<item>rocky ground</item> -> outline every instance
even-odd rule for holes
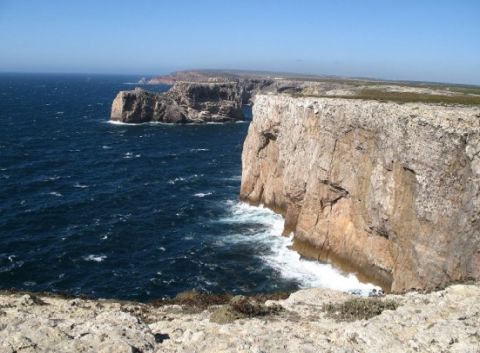
[[[245,304],[250,300],[236,297],[229,304],[208,306],[202,309],[194,306],[141,304],[129,302],[73,299],[35,294],[7,293],[0,295],[0,353],[25,352],[250,352],[465,352],[480,353],[480,285],[467,285],[454,285],[444,290],[428,294],[410,293],[403,295],[388,295],[382,299],[370,299],[377,304],[386,302],[395,304],[379,315],[366,319],[357,319],[377,314],[378,307],[369,305],[367,311],[352,304],[357,302],[352,295],[323,289],[302,290],[292,294],[287,299],[267,302],[254,307],[243,306],[242,312],[232,310],[235,301]]]

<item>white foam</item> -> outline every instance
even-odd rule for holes
[[[173,185],[180,181],[185,181],[185,178],[181,177],[178,177],[170,180],[168,180],[168,183]]]
[[[208,193],[197,193],[193,195],[196,197],[202,198],[213,194],[210,192],[206,192]]]
[[[81,184],[77,182],[77,183],[74,184],[73,187],[78,188],[88,188],[88,186],[86,185]]]
[[[203,176],[203,174],[197,175],[199,174],[195,174],[185,177],[177,177],[173,179],[168,180],[167,183],[173,185],[177,183],[178,182],[183,182],[189,180],[195,179]]]
[[[194,149],[190,149],[190,152],[205,152],[210,150],[206,148],[196,148]]]
[[[131,123],[127,123],[119,121],[113,120],[108,120],[107,123],[114,125],[131,125],[135,126],[136,125],[141,125],[139,124]]]
[[[54,196],[59,197],[63,197],[63,195],[61,193],[57,192],[51,192],[48,194]]]
[[[107,120],[106,123],[114,125],[133,126],[152,125],[172,126],[175,126],[179,124],[173,123],[168,123],[164,122],[154,121],[139,123],[128,123],[120,121],[112,120]]]
[[[283,278],[296,281],[301,288],[318,287],[360,293],[367,296],[373,289],[381,289],[373,284],[360,282],[354,274],[345,274],[331,265],[304,259],[295,251],[290,248],[292,244],[293,236],[286,237],[282,235],[284,219],[267,208],[251,206],[245,203],[239,202],[230,204],[230,215],[222,219],[222,222],[253,225],[251,234],[233,234],[222,239],[225,243],[248,243],[263,244],[272,251],[258,255],[266,264],[277,271]],[[260,225],[260,230],[256,228]]]
[[[91,255],[85,256],[82,258],[86,261],[100,262],[104,261],[107,257],[106,255],[97,255],[89,254]]]

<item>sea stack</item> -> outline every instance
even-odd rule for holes
[[[257,95],[253,111],[254,116],[243,148],[241,198],[253,204],[263,204],[285,215],[285,232],[294,232],[295,248],[306,256],[333,262],[379,283],[388,290],[402,292],[413,289],[431,290],[452,282],[480,278],[480,108],[473,106],[385,102],[359,99],[294,97],[285,94]]]
[[[192,82],[176,82],[168,92],[164,93],[149,92],[139,88],[129,91],[120,91],[112,103],[111,120],[128,123],[140,123],[152,121],[170,123],[195,123],[218,122],[231,122],[243,120],[242,103],[244,94],[241,87],[235,82],[223,82],[219,83],[209,82],[204,83]]]

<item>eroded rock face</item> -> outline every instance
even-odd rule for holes
[[[185,123],[222,122],[243,120],[242,104],[243,94],[242,88],[236,82],[224,83],[199,83],[177,82],[167,93],[154,93],[137,88],[131,91],[120,91],[112,103],[111,120],[129,123],[139,123],[153,121],[172,123]]]
[[[406,104],[333,98],[295,98],[285,95],[257,95],[254,107],[254,116],[244,146],[241,198],[256,204],[261,203],[284,214],[286,232],[294,231],[297,250],[307,255],[339,264],[348,270],[353,270],[393,291],[404,291],[410,289],[432,289],[450,282],[470,278],[480,278],[480,109],[471,107],[451,107],[422,104]]]

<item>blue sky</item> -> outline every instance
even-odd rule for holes
[[[244,0],[240,1],[226,0],[197,1],[179,0],[162,1],[144,0],[88,0],[76,1],[54,0],[0,0],[0,71],[154,74],[189,68],[233,68],[395,79],[437,81],[480,84],[480,0],[355,1],[341,0]]]

